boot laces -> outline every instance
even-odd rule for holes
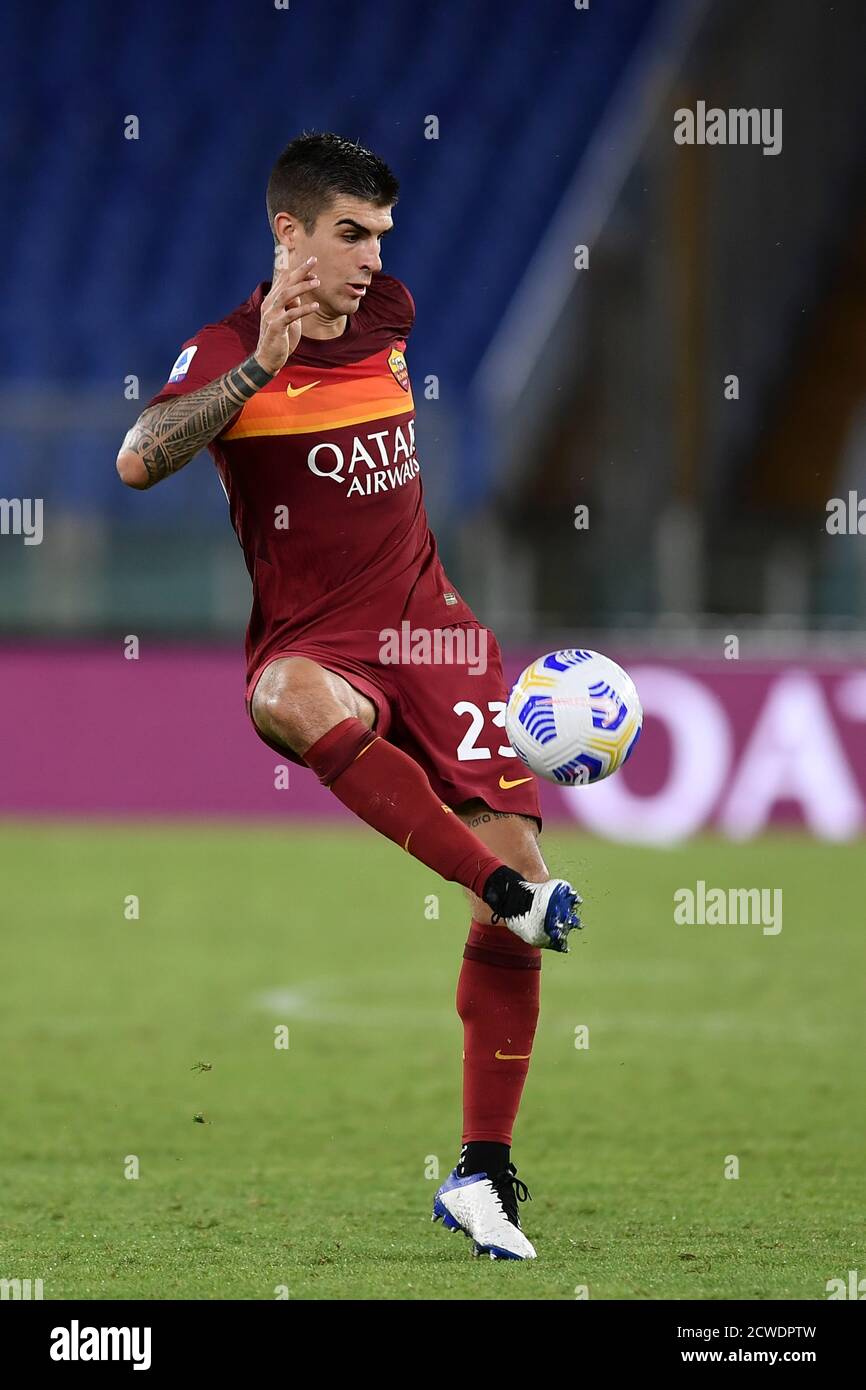
[[[500,1200],[507,1219],[520,1230],[520,1224],[517,1201],[533,1200],[526,1184],[516,1176],[516,1169],[514,1163],[509,1163],[506,1169],[496,1176],[489,1179]]]

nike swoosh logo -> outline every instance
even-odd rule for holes
[[[300,388],[294,388],[289,384],[286,388],[286,393],[289,398],[294,398],[300,396],[314,387],[320,384],[320,381],[316,381]]]
[[[495,1059],[505,1060],[528,1059],[532,1054],[502,1054],[498,1049],[495,1054]]]
[[[499,785],[501,789],[508,789],[510,788],[532,780],[531,776],[513,780],[509,780],[504,777],[504,775],[501,775],[499,781]]]

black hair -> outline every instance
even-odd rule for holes
[[[281,153],[270,174],[267,190],[267,210],[272,231],[275,217],[279,212],[289,212],[299,219],[308,235],[314,230],[319,215],[341,194],[356,197],[379,207],[393,204],[397,199],[399,188],[398,180],[383,161],[362,145],[332,133],[305,132],[290,142]]]

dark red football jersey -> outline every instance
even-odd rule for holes
[[[411,603],[412,625],[437,628],[475,619],[472,611],[446,577],[426,515],[416,447],[414,405],[405,356],[406,341],[414,319],[414,305],[408,290],[397,279],[378,273],[341,337],[325,340],[304,337],[277,376],[237,413],[209,447],[227,496],[231,518],[253,582],[253,601],[246,642],[248,676],[274,655],[301,641],[319,641],[350,631],[398,628]],[[165,386],[149,405],[199,389],[245,360],[255,349],[259,334],[261,301],[271,287],[267,281],[224,319],[203,328],[185,343]]]

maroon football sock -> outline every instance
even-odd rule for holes
[[[463,1073],[463,1144],[484,1141],[510,1146],[515,1122],[527,1073],[539,1013],[541,951],[513,935],[504,925],[485,925],[472,919],[457,987],[457,1011],[464,1024]]]
[[[330,788],[338,799],[367,823],[449,881],[458,882],[481,897],[487,878],[503,864],[435,794],[424,771],[411,757],[371,731],[357,718],[346,718],[326,733],[302,755],[322,783]]]

